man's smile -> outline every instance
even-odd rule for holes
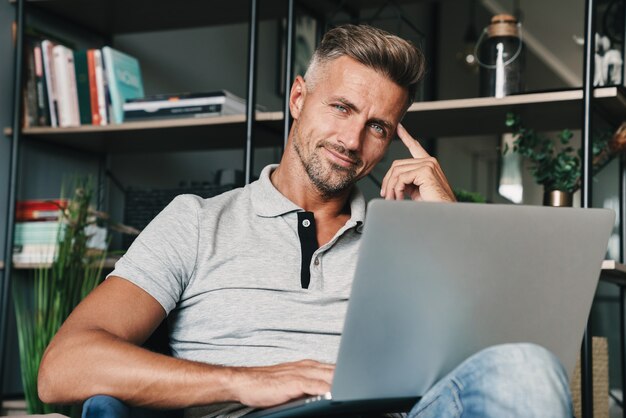
[[[336,149],[330,144],[326,143],[321,145],[321,147],[332,162],[341,167],[349,169],[357,167],[361,165],[360,159],[351,157],[347,155]]]

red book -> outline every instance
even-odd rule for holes
[[[90,103],[92,118],[92,124],[99,126],[101,123],[101,118],[98,105],[98,95],[96,78],[95,59],[94,55],[95,49],[91,49],[87,51],[88,73],[89,84],[90,98]]]
[[[51,199],[49,200],[28,200],[16,202],[16,221],[22,222],[29,221],[34,221],[59,220],[59,211],[63,208],[67,207],[68,199]]]

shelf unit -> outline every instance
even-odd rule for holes
[[[282,116],[289,110],[285,107],[282,112],[254,112],[254,79],[256,55],[256,29],[259,18],[275,18],[287,15],[287,22],[285,80],[290,80],[291,46],[293,42],[293,0],[272,0],[264,1],[262,9],[257,9],[258,0],[233,0],[221,3],[217,9],[205,0],[190,0],[185,3],[186,13],[181,16],[179,5],[168,0],[155,0],[148,3],[141,2],[130,8],[127,0],[94,0],[89,2],[70,0],[39,1],[13,0],[18,10],[18,23],[16,57],[16,85],[21,85],[22,36],[25,3],[35,3],[38,9],[62,17],[98,34],[126,33],[248,21],[250,29],[248,81],[248,112],[244,115],[205,119],[188,119],[129,123],[104,127],[56,128],[28,128],[20,131],[21,98],[18,91],[14,100],[17,110],[12,129],[4,131],[13,138],[12,160],[17,161],[21,137],[82,150],[100,153],[138,152],[149,147],[151,151],[233,148],[245,148],[245,169],[249,173],[250,155],[254,146],[277,145],[276,138],[288,131],[289,121]],[[592,100],[596,111],[611,118],[624,117],[626,106],[626,94],[623,88],[611,87],[591,89],[591,76],[593,69],[593,0],[587,0],[585,15],[585,76],[583,89],[515,95],[503,98],[478,98],[414,103],[408,111],[404,123],[420,136],[429,137],[505,133],[505,116],[510,110],[520,115],[528,125],[541,130],[582,128],[585,161],[582,174],[582,207],[589,207],[591,179],[590,162],[590,119]],[[351,15],[358,9],[380,5],[380,0],[344,0],[340,2],[324,1],[306,3],[312,14],[322,15],[334,12],[340,6]],[[586,336],[583,346],[583,388],[583,417],[591,417],[590,364],[591,338]],[[603,265],[603,280],[626,280],[626,266],[607,260]],[[4,271],[0,306],[6,307],[11,268],[20,268],[9,260]],[[6,336],[6,313],[0,311],[0,341]],[[15,202],[15,170],[13,166],[9,201]],[[10,257],[12,234],[8,232],[5,260]],[[208,139],[207,132],[216,138],[242,138],[234,141]],[[173,133],[182,139],[173,144],[170,138]],[[8,224],[12,225],[11,213]]]

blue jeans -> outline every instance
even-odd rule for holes
[[[446,418],[461,417],[465,418],[512,417],[533,418],[537,417],[556,418],[560,417],[571,418],[573,414],[567,376],[557,358],[543,348],[532,344],[508,344],[488,348],[470,357],[428,391],[408,414],[407,418]],[[98,396],[88,399],[83,408],[83,418],[128,418],[140,416],[137,408],[129,408],[121,402],[108,396]],[[142,416],[155,416],[149,413]]]
[[[507,344],[488,348],[469,358],[429,390],[408,414],[408,418],[499,417],[566,417],[571,418],[573,414],[571,399],[566,373],[557,358],[550,352],[539,346],[531,344]]]

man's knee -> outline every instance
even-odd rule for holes
[[[501,411],[526,411],[524,416],[571,416],[571,397],[566,372],[556,356],[541,346],[526,343],[524,344],[509,344],[494,346],[484,350],[471,357],[466,363],[468,367],[457,376],[457,385],[466,386],[468,396],[472,391],[486,403],[480,408],[493,409],[488,404],[492,398],[497,405],[495,409]]]
[[[508,344],[490,347],[471,356],[432,388],[408,415],[412,418],[471,417],[572,417],[571,402],[566,374],[557,358],[544,348],[531,344]]]
[[[565,370],[556,356],[542,346],[529,343],[519,343],[517,344],[506,344],[493,346],[476,353],[465,362],[469,367],[469,373],[477,373],[487,378],[523,381],[540,381],[556,379],[559,383],[567,385],[567,376]]]

